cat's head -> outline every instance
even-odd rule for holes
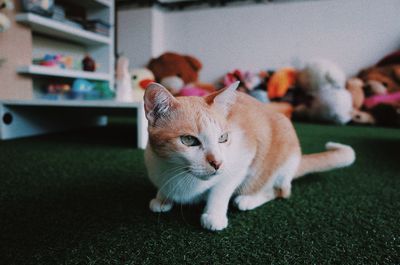
[[[191,174],[203,180],[208,179],[217,174],[225,170],[224,165],[228,146],[231,144],[230,129],[227,119],[232,105],[235,101],[236,97],[236,91],[239,81],[226,88],[205,97],[175,97],[164,87],[156,83],[150,84],[147,88],[144,97],[144,104],[146,116],[148,120],[149,143],[154,153],[160,157],[179,166],[185,167]]]

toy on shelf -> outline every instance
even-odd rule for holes
[[[201,62],[196,58],[192,56],[179,54],[170,52],[166,52],[157,58],[151,59],[147,67],[154,74],[156,81],[160,83],[164,86],[174,95],[181,96],[181,90],[186,87],[184,91],[185,94],[190,94],[194,95],[199,93],[198,89],[204,90],[204,93],[209,93],[216,90],[212,84],[203,83],[198,81],[199,72],[202,68]]]
[[[47,87],[47,93],[52,94],[57,94],[61,93],[62,94],[69,93],[71,90],[71,86],[69,84],[63,83],[61,84],[49,84]]]
[[[5,31],[9,29],[11,26],[11,22],[10,20],[5,14],[1,13],[0,14],[0,33]],[[7,0],[3,1],[0,1],[0,10],[5,9],[10,10],[14,9],[14,5],[12,0]]]
[[[113,99],[115,95],[114,91],[110,87],[108,82],[96,82],[95,85],[94,89],[99,95],[99,99]]]
[[[61,54],[56,54],[54,55],[50,54],[46,54],[43,58],[35,59],[33,60],[33,64],[35,64],[48,67],[57,67],[63,69],[73,69],[74,67],[74,61],[72,57],[70,56],[65,56]]]
[[[123,56],[119,57],[117,61],[116,78],[116,100],[121,101],[128,102],[132,102],[133,100],[133,92],[131,80],[131,76],[129,72],[129,59]]]
[[[335,64],[326,60],[317,60],[309,63],[300,71],[297,80],[299,85],[304,92],[313,98],[309,106],[304,104],[297,106],[294,113],[299,117],[309,119],[315,121],[320,121],[329,122],[337,124],[347,124],[352,118],[352,114],[353,106],[351,94],[345,88],[345,84],[346,78],[344,72]]]
[[[133,90],[132,95],[133,101],[143,101],[143,98],[146,87],[151,83],[156,81],[153,74],[149,69],[145,68],[133,68],[130,73],[132,90]]]
[[[73,81],[71,92],[71,98],[76,99],[85,99],[89,94],[93,92],[93,88],[95,87],[94,83],[91,82],[85,79],[82,79],[80,78]]]
[[[21,0],[22,4],[23,10],[27,12],[36,13],[36,14],[49,17],[52,16],[54,9],[54,0]]]
[[[96,70],[96,63],[94,59],[87,54],[83,59],[82,62],[82,68],[84,71],[88,71],[93,72]]]

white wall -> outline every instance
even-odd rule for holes
[[[330,59],[338,63],[348,75],[354,74],[361,68],[372,64],[387,53],[400,48],[400,17],[398,13],[400,9],[400,0],[326,0],[324,1],[310,1],[278,2],[217,8],[207,8],[183,11],[163,12],[159,14],[163,18],[151,26],[162,33],[162,43],[157,50],[152,50],[153,57],[164,51],[170,50],[195,55],[203,62],[204,66],[200,77],[202,81],[211,82],[215,81],[228,71],[237,68],[257,70],[275,68],[291,65],[296,61],[304,62],[313,58],[320,57]]]
[[[152,45],[153,19],[152,10],[149,8],[142,8],[138,9],[119,10],[117,16],[117,31],[116,35],[117,43],[117,51],[130,59],[130,65],[135,67],[144,65],[148,62],[152,52]]]

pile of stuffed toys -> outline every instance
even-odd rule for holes
[[[386,126],[400,126],[400,50],[386,56],[375,65],[362,70],[354,77],[348,78],[340,67],[328,60],[318,60],[307,62],[302,69],[287,67],[273,71],[267,71],[253,72],[236,69],[226,74],[221,78],[221,82],[217,86],[199,81],[199,73],[202,68],[200,60],[192,56],[169,52],[150,60],[146,68],[128,71],[128,66],[125,58],[120,58],[117,71],[117,99],[125,101],[141,100],[146,86],[149,82],[156,81],[168,88],[171,93],[177,96],[203,96],[237,81],[241,81],[239,90],[252,96],[266,104],[281,104],[285,109],[285,114],[299,120],[306,120],[339,124],[355,123],[360,124],[374,124]],[[121,87],[126,86],[130,83],[129,91],[133,91],[128,95],[126,91],[118,95],[118,91],[122,91]]]

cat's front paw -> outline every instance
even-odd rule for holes
[[[171,210],[173,206],[173,204],[171,201],[165,200],[163,201],[156,198],[155,198],[150,201],[149,206],[150,210],[157,213],[163,212],[167,212]]]
[[[201,223],[202,227],[209,230],[216,231],[222,230],[228,226],[228,218],[224,215],[214,215],[206,213],[203,213],[201,217]]]

